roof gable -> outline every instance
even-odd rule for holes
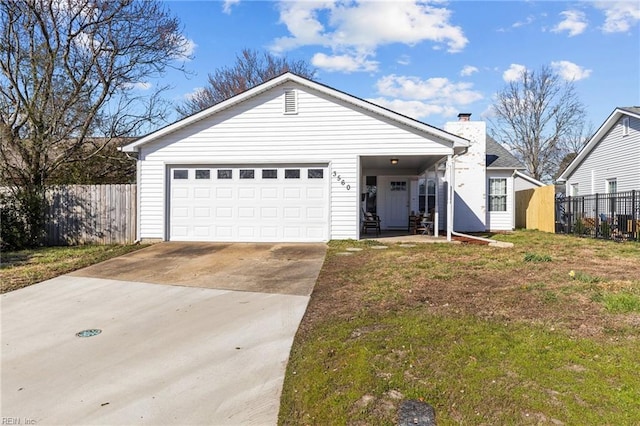
[[[457,151],[461,151],[468,146],[468,141],[463,138],[380,106],[332,88],[288,72],[255,87],[206,109],[202,111],[187,117],[140,138],[134,142],[122,147],[122,151],[135,152],[141,146],[213,115],[219,112],[239,104],[244,101],[265,92],[287,84],[291,82],[295,83],[333,98],[350,104],[401,124],[415,129],[423,133],[450,145]]]
[[[486,167],[489,169],[517,169],[515,170],[525,169],[523,164],[505,148],[491,137],[487,134],[486,145]]]
[[[611,129],[619,120],[624,115],[640,119],[640,107],[635,106],[633,107],[617,107],[588,141],[571,163],[566,167],[557,180],[560,182],[565,182],[568,178],[598,144],[600,141]]]

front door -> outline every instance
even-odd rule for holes
[[[387,217],[383,218],[388,228],[407,228],[409,205],[409,185],[407,180],[404,180],[391,178],[388,183],[385,212]]]

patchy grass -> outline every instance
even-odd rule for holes
[[[527,262],[551,262],[552,260],[550,256],[548,255],[542,255],[534,253],[527,253],[526,255],[525,253],[524,261]]]
[[[146,247],[146,245],[83,245],[85,246],[62,247],[46,247],[34,249],[2,253],[0,257],[0,292],[4,293],[28,286],[84,267]]]
[[[372,250],[370,242],[331,242],[327,257],[293,346],[287,372],[280,411],[280,424],[397,424],[397,405],[405,398],[422,399],[434,406],[439,424],[640,424],[640,379],[638,375],[640,331],[640,246],[636,243],[614,243],[524,231],[493,237],[516,244],[513,250],[474,245],[431,244],[408,248],[392,245],[386,250]],[[336,255],[350,246],[364,248],[350,256]],[[527,259],[527,254],[541,255],[541,260]]]

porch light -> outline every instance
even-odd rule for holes
[[[391,164],[394,165],[398,164],[399,161],[398,158],[391,158],[390,161]]]

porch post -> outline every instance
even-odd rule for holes
[[[448,193],[447,200],[447,241],[451,242],[452,238],[454,215],[454,197],[455,193],[454,188],[454,179],[455,173],[454,166],[453,157],[451,154],[447,156],[446,169],[448,185],[447,188]]]
[[[439,190],[438,167],[441,162],[437,162],[434,166],[435,191],[435,201],[433,221],[434,231],[433,233],[436,238],[439,234]],[[428,185],[427,190],[428,192]]]

